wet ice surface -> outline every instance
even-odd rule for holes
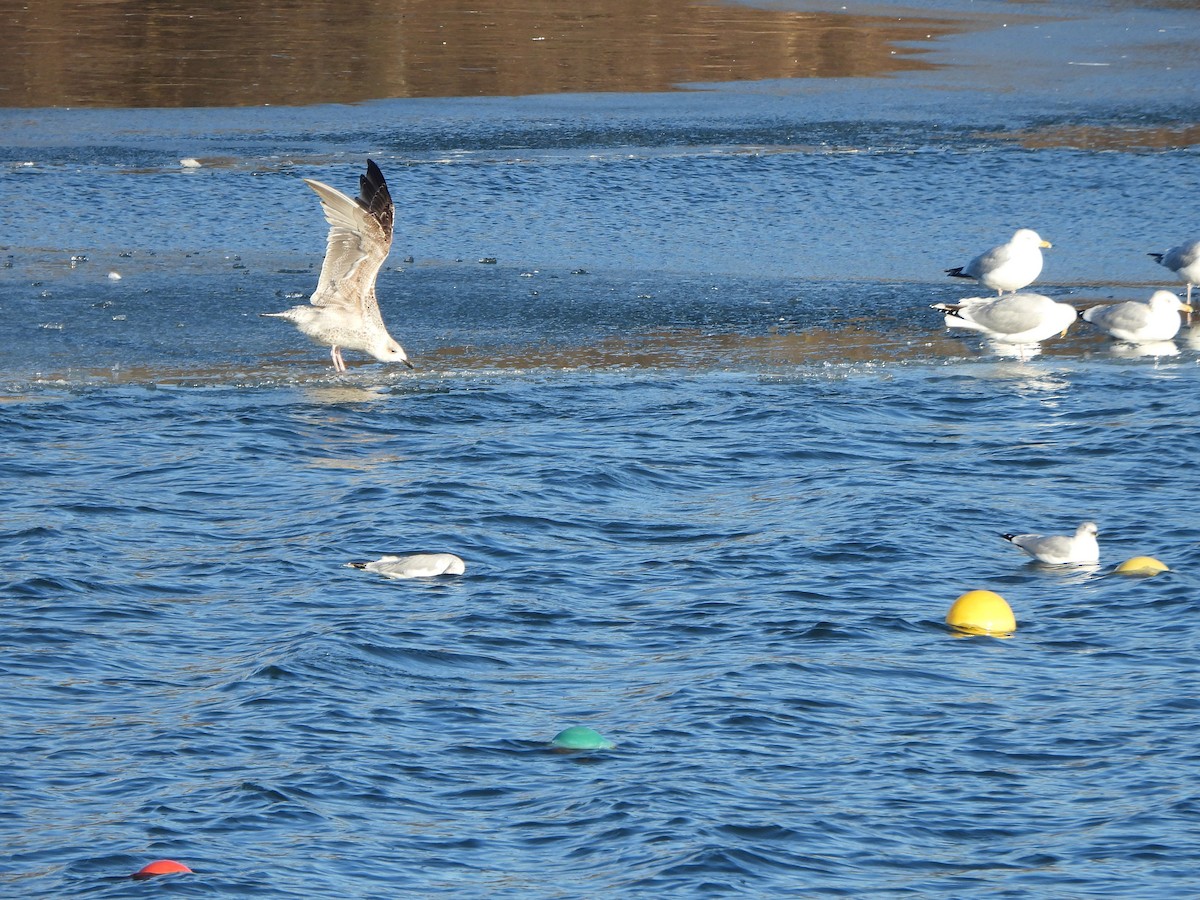
[[[25,334],[9,361],[14,373],[52,370],[57,347],[85,367],[125,367],[162,361],[160,348],[172,348],[175,365],[220,363],[222,354],[249,362],[292,337],[254,316],[311,291],[323,251],[324,223],[301,177],[317,177],[351,190],[368,154],[383,165],[398,203],[396,243],[378,285],[385,315],[416,354],[466,335],[473,345],[549,338],[584,345],[644,329],[714,328],[754,334],[851,325],[884,332],[875,342],[886,357],[895,342],[938,341],[938,320],[925,307],[968,294],[971,287],[941,274],[1028,224],[1053,241],[1038,286],[1071,302],[1147,296],[1153,284],[1175,286],[1146,253],[1164,249],[1192,231],[1190,212],[1176,191],[1194,181],[1195,146],[1162,149],[1160,142],[1188,127],[1168,94],[1161,106],[1062,109],[1007,95],[915,90],[908,76],[888,82],[761,84],[680,94],[387,101],[348,107],[203,111],[38,111],[6,113],[23,137],[5,164],[0,195],[10,213],[3,276],[11,323]],[[1031,133],[1062,146],[1027,149]],[[181,168],[178,159],[195,157],[201,168]],[[113,342],[142,349],[107,353]]]
[[[179,113],[120,112],[114,131],[122,144],[52,144],[53,131],[71,112],[35,112],[45,146],[21,148],[32,160],[8,162],[0,193],[10,215],[4,278],[7,321],[22,334],[5,367],[17,379],[78,367],[254,367],[273,354],[304,347],[295,334],[256,313],[280,310],[313,290],[324,247],[324,222],[301,177],[315,177],[352,191],[366,155],[382,164],[397,202],[396,240],[377,286],[386,320],[415,358],[456,347],[462,364],[481,365],[497,345],[519,347],[543,341],[577,350],[582,361],[602,341],[633,341],[674,330],[760,337],[823,328],[855,343],[854,330],[870,331],[881,359],[927,342],[941,356],[941,322],[927,305],[982,292],[941,274],[1028,225],[1052,241],[1037,289],[1081,305],[1101,299],[1145,299],[1154,285],[1177,286],[1146,254],[1170,246],[1192,230],[1188,206],[1165,195],[1162,185],[1192,183],[1196,150],[1065,148],[1032,151],[989,122],[806,119],[815,112],[808,96],[747,95],[726,90],[675,98],[598,97],[386,102],[312,111],[268,110],[252,135],[227,125],[217,136],[200,137],[222,113],[196,114],[191,135],[164,126]],[[1042,116],[1009,127],[1049,128]],[[184,156],[200,159],[200,169],[180,168]]]

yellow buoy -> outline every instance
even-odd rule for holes
[[[953,628],[972,634],[997,635],[1010,634],[1016,630],[1016,621],[1010,606],[1000,595],[988,590],[971,590],[957,598],[946,616],[945,622]]]
[[[1114,571],[1121,574],[1150,576],[1169,570],[1168,566],[1156,558],[1145,556],[1138,556],[1121,563]]]

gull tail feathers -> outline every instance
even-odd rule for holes
[[[933,304],[930,308],[944,312],[948,315],[961,318],[960,312],[964,308],[962,304],[939,303]]]

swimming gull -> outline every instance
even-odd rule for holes
[[[1055,565],[1096,563],[1100,559],[1097,538],[1098,529],[1095,523],[1088,521],[1079,525],[1073,536],[1045,536],[1037,534],[1016,534],[1006,533],[1001,536],[1041,562]]]
[[[1041,249],[1053,246],[1031,229],[1018,229],[1007,243],[996,246],[974,258],[966,265],[945,270],[949,276],[974,279],[985,286],[996,290],[999,296],[1005,292],[1014,292],[1032,283],[1040,274],[1043,263]]]
[[[396,579],[427,578],[442,575],[456,575],[465,573],[465,562],[459,557],[450,553],[419,553],[404,556],[386,555],[377,560],[369,562],[350,562],[347,566],[373,572]]]
[[[382,362],[399,361],[412,368],[402,347],[389,335],[381,317],[375,291],[376,276],[389,252],[393,234],[394,207],[382,172],[372,160],[368,160],[366,174],[360,177],[360,197],[353,199],[336,189],[316,180],[303,179],[318,196],[330,227],[326,253],[317,288],[310,298],[311,305],[293,307],[280,313],[261,314],[286,319],[316,342],[331,347],[331,356],[336,372],[346,372],[342,348],[366,352]]]
[[[1193,286],[1200,284],[1200,239],[1171,248],[1164,253],[1148,253],[1157,262],[1175,273],[1178,279],[1187,284],[1186,297],[1186,304],[1191,305],[1191,295]]]
[[[1071,304],[1057,302],[1046,296],[1033,293],[1016,293],[997,298],[967,298],[955,304],[938,303],[931,307],[945,312],[945,323],[948,328],[962,328],[977,331],[1001,343],[1015,345],[1035,344],[1057,333],[1064,334],[1079,314]]]
[[[1190,313],[1193,308],[1182,302],[1174,293],[1164,290],[1154,291],[1148,302],[1127,301],[1109,305],[1098,305],[1083,311],[1082,318],[1106,331],[1116,340],[1137,343],[1169,341],[1177,334],[1181,326],[1180,312]]]

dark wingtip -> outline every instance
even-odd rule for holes
[[[946,315],[961,318],[961,307],[956,305],[941,303],[931,305],[931,308],[945,313]]]
[[[391,241],[394,218],[394,205],[383,174],[378,165],[372,160],[368,158],[366,174],[360,176],[360,197],[358,201],[379,223],[383,229],[387,240]]]
[[[963,267],[956,267],[944,270],[947,275],[953,277],[969,278],[970,276],[963,274]]]
[[[1004,533],[1000,535],[1003,539],[1011,542],[1018,535],[1014,533]]]
[[[362,562],[350,562],[347,566],[359,569],[365,569],[368,563]]]
[[[1165,254],[1156,252],[1151,252],[1147,254],[1147,255],[1153,258],[1157,263],[1161,264]]]

